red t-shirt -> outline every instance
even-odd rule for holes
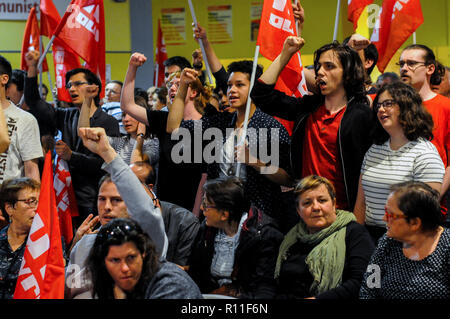
[[[342,169],[339,159],[339,151],[337,141],[338,130],[346,107],[337,112],[332,115],[323,105],[307,118],[305,136],[303,146],[302,160],[303,164],[302,171],[302,177],[313,175],[318,175],[329,179],[333,184],[336,190],[336,207],[340,209],[348,209],[348,205],[347,200]]]
[[[433,138],[432,142],[438,150],[439,154],[443,161],[445,167],[447,167],[447,153],[450,149],[450,99],[441,95],[437,94],[434,98],[423,102],[424,106],[432,116],[434,124],[433,133]]]

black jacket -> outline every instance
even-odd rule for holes
[[[252,207],[249,213],[247,220],[243,224],[239,240],[239,244],[236,250],[232,277],[233,281],[232,288],[238,292],[238,298],[257,299],[271,299],[275,297],[276,289],[276,283],[274,279],[274,273],[276,261],[278,254],[279,246],[284,238],[282,233],[278,230],[278,226],[274,219],[265,214],[261,210],[257,210]],[[203,293],[210,293],[214,290],[219,288],[217,281],[211,275],[210,268],[214,253],[214,240],[218,230],[219,229],[206,226],[205,220],[201,226],[191,254],[190,266],[189,273],[200,288]]]
[[[345,190],[349,206],[349,210],[353,210],[356,200],[361,166],[366,152],[372,144],[370,133],[373,124],[372,119],[372,111],[368,104],[354,102],[350,102],[345,111],[340,125],[337,140],[337,145],[339,152],[339,159],[343,171]],[[324,102],[323,97],[315,95],[311,96],[307,95],[301,98],[290,97],[283,93],[274,89],[274,85],[268,85],[258,80],[256,81],[251,93],[251,97],[255,104],[269,115],[276,116],[291,121],[295,121],[290,148],[290,155],[291,167],[294,178],[298,179],[302,178],[302,154],[305,131],[308,116],[315,112]]]
[[[169,241],[168,248],[166,255],[166,259],[169,261],[182,266],[188,265],[189,257],[200,226],[198,219],[192,212],[182,207],[175,204],[163,201],[160,201],[161,205],[161,210],[165,227],[165,231]]]
[[[77,127],[80,110],[76,107],[65,108],[55,107],[41,99],[38,95],[33,94],[33,90],[37,85],[37,77],[30,78],[26,77],[24,91],[25,101],[30,108],[30,112],[35,116],[40,126],[44,126],[46,131],[53,132],[60,130],[62,134],[62,139],[70,148],[73,152],[71,158],[68,162],[78,206],[91,207],[96,211],[96,197],[99,180],[104,173],[101,168],[103,161],[100,157],[86,149],[78,135]],[[97,110],[93,115],[90,120],[91,127],[104,127],[108,136],[120,136],[118,120],[102,111],[100,106]]]

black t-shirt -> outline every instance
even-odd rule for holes
[[[190,159],[185,162],[175,162],[176,159],[172,156],[172,149],[180,150],[179,142],[182,140],[171,140],[171,134],[166,133],[166,128],[168,116],[168,112],[162,111],[155,111],[147,110],[147,115],[150,133],[156,135],[160,142],[160,155],[157,186],[157,194],[159,199],[176,204],[191,211],[193,210],[194,203],[202,173],[205,171],[203,164],[194,162],[195,157],[194,138],[191,138],[191,146],[186,150],[183,148],[178,154],[182,155],[184,151],[191,152]],[[203,149],[201,144],[199,149]]]

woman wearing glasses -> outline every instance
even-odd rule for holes
[[[361,170],[357,199],[354,211],[358,222],[366,225],[375,242],[386,232],[386,224],[383,218],[385,212],[384,209],[391,185],[406,181],[422,181],[439,191],[443,181],[444,171],[443,163],[435,147],[430,141],[432,137],[433,121],[431,116],[422,105],[422,101],[418,93],[411,87],[401,82],[397,82],[382,87],[374,100],[373,111],[376,117],[373,134],[374,143],[365,155]]]
[[[101,228],[95,240],[89,259],[89,270],[92,274],[94,295],[100,299],[201,299],[202,296],[198,288],[186,272],[174,264],[166,261],[160,261],[159,256],[152,241],[136,222],[128,218],[120,218],[113,220]]]
[[[246,299],[271,299],[275,297],[276,289],[276,284],[273,276],[278,249],[283,237],[282,233],[278,229],[275,220],[254,207],[250,207],[250,203],[244,191],[244,184],[238,177],[233,176],[207,181],[203,188],[205,193],[201,208],[205,217],[192,248],[189,273],[204,294],[217,294]]]
[[[0,299],[12,299],[14,292],[22,260],[25,250],[27,238],[36,212],[40,190],[40,183],[32,179],[24,177],[5,181],[1,187],[0,196],[1,208],[4,218],[9,218],[9,224],[0,230]]]
[[[439,192],[423,182],[417,182],[409,181],[392,186],[385,208],[385,215],[384,219],[387,223],[387,233],[381,238],[364,276],[360,292],[360,298],[365,299],[450,299],[450,282],[449,278],[450,264],[450,229],[442,227],[443,218],[439,203]]]

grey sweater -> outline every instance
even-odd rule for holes
[[[157,251],[161,254],[161,260],[165,260],[168,247],[168,240],[165,231],[163,219],[159,208],[154,208],[153,202],[144,189],[142,185],[136,176],[125,162],[118,155],[114,160],[108,164],[103,164],[102,168],[109,173],[127,207],[130,218],[138,222],[142,228],[150,237],[154,243]],[[93,298],[92,293],[92,280],[87,268],[88,258],[96,238],[96,234],[90,234],[82,237],[72,250],[70,256],[70,260],[66,268],[65,295],[65,299],[88,299]]]
[[[159,270],[153,277],[146,290],[145,299],[204,299],[198,287],[188,274],[183,270],[173,263],[165,261],[163,261]]]

